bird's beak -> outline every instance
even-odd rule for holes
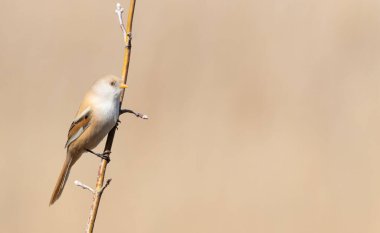
[[[119,87],[124,89],[129,87],[128,86],[128,85],[121,83]]]

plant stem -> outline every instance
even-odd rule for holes
[[[107,160],[102,159],[99,167],[97,180],[95,192],[93,198],[93,202],[91,207],[89,219],[88,220],[86,232],[88,233],[92,233],[93,231],[96,218],[101,198],[104,188],[103,186],[104,182],[105,174],[107,166]],[[123,83],[127,83],[127,78],[132,45],[131,44],[131,39],[132,25],[135,6],[135,0],[130,0],[130,5],[128,14],[127,29],[126,27],[127,36],[125,37],[125,41],[126,47],[125,45],[124,59],[122,71],[122,77]],[[104,151],[111,151],[116,130],[116,125],[109,133],[107,137],[106,145],[105,146]],[[121,107],[124,96],[124,89],[123,89],[120,100],[120,105]]]

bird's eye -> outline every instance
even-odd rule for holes
[[[110,82],[111,87],[112,86],[115,86],[116,82],[114,81]]]

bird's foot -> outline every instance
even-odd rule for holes
[[[118,127],[121,122],[118,118],[115,126],[116,130],[118,130]]]
[[[86,151],[91,153],[107,161],[108,164],[111,160],[109,155],[111,154],[111,151],[107,150],[102,153],[97,153],[92,151],[88,149],[86,149]]]

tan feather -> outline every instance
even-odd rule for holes
[[[69,146],[72,142],[79,138],[89,126],[92,118],[92,111],[90,107],[88,107],[82,112],[80,112],[80,113],[77,117],[72,123],[69,130],[68,135],[68,139],[65,145],[65,148]]]
[[[55,201],[58,200],[63,190],[70,172],[70,170],[73,164],[72,157],[73,156],[67,156],[63,166],[52,194],[49,204],[49,206],[53,204],[54,204]]]
[[[120,86],[121,80],[114,76],[107,76],[95,82],[94,84],[85,96],[73,121],[68,132],[68,139],[66,143],[67,151],[67,156],[50,200],[50,205],[54,203],[60,196],[63,190],[71,169],[75,162],[80,158],[83,153],[96,147],[115,125],[116,123],[119,112],[119,103],[121,88],[126,88]]]

